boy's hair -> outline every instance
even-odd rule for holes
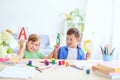
[[[80,33],[78,29],[76,28],[71,28],[67,31],[67,35],[71,35],[74,34],[76,38],[80,38]]]
[[[33,42],[41,40],[40,39],[40,37],[36,34],[32,34],[28,37],[28,41],[33,41]]]

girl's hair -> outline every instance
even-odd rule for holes
[[[71,28],[67,31],[67,35],[71,35],[74,34],[76,38],[80,38],[80,33],[78,29],[76,28]]]
[[[28,41],[33,41],[33,42],[41,40],[40,39],[40,37],[36,34],[32,34],[28,37]]]

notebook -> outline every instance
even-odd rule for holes
[[[104,62],[97,63],[99,64],[97,65],[98,67],[107,71],[114,72],[120,72],[120,61],[108,61]]]
[[[27,79],[33,77],[35,72],[35,68],[34,67],[30,67],[24,66],[25,67],[17,66],[7,66],[1,71],[0,72],[0,77],[5,78],[16,78]]]
[[[120,74],[112,75],[108,75],[101,72],[97,70],[96,69],[95,74],[99,76],[104,77],[111,79],[120,79]]]

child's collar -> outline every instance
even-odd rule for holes
[[[77,44],[77,49],[79,49],[80,48]],[[70,46],[66,46],[66,49],[70,48],[68,47]]]

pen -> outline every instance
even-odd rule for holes
[[[112,45],[110,43],[108,46],[108,54],[110,55],[112,49]]]
[[[41,72],[42,72],[41,69],[40,70],[37,66],[35,69]]]
[[[39,70],[43,70],[51,68],[49,65],[48,67],[39,68],[41,69]]]
[[[112,55],[115,49],[115,48],[111,51],[110,55]]]
[[[106,47],[104,47],[104,53],[106,56]]]
[[[70,66],[79,70],[83,70],[83,68],[78,67],[75,65],[70,65]]]
[[[104,53],[103,48],[100,46],[102,53],[103,55]]]
[[[105,52],[107,56],[108,54],[108,48],[107,46],[105,51],[107,52]]]

